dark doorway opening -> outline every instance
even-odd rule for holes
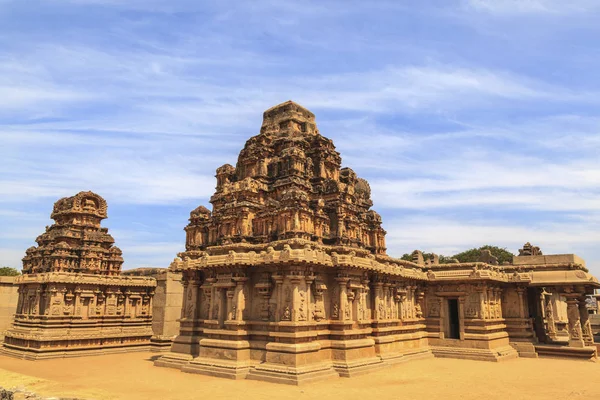
[[[449,330],[449,334],[448,338],[453,339],[460,339],[459,316],[458,299],[448,299],[448,306]]]
[[[538,288],[531,288],[531,287],[527,289],[527,298],[529,314],[529,317],[533,322],[534,329],[536,337],[540,343],[546,343],[546,335],[544,323],[544,317],[541,303],[540,292]]]

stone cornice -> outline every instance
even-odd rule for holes
[[[282,250],[276,250],[270,246],[266,250],[258,252],[254,251],[238,252],[231,250],[226,254],[219,254],[211,255],[207,252],[191,254],[198,257],[193,258],[189,257],[189,253],[181,253],[179,257],[174,260],[170,267],[172,270],[179,271],[194,269],[200,269],[224,267],[244,267],[262,265],[292,265],[303,264],[327,267],[353,268],[367,270],[409,279],[426,280],[427,278],[424,272],[411,263],[400,260],[391,263],[387,257],[377,257],[371,254],[358,255],[353,251],[347,254],[340,254],[334,251],[327,251],[321,248],[313,249],[309,247],[293,249],[288,245],[284,245]]]
[[[90,274],[86,274],[59,272],[54,272],[50,273],[42,273],[23,275],[16,277],[15,283],[20,285],[27,284],[39,283],[43,284],[48,283],[65,283],[84,284],[108,286],[120,286],[143,287],[151,288],[156,287],[156,281],[154,278],[133,276],[106,276]]]

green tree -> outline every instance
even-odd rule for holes
[[[412,255],[408,253],[406,253],[402,255],[401,260],[410,261],[412,262]]]
[[[20,273],[17,269],[9,267],[3,266],[5,267],[0,267],[0,276],[16,276],[20,275]]]
[[[505,248],[489,245],[485,245],[478,248],[467,250],[452,256],[439,255],[439,264],[447,264],[452,259],[457,259],[460,263],[477,262],[481,254],[481,250],[489,250],[493,256],[497,257],[499,264],[506,262],[512,263],[512,261],[514,254],[509,251]],[[412,261],[412,253],[406,253],[400,258],[403,260]],[[430,259],[432,253],[422,252],[424,260],[426,261]]]
[[[481,254],[481,250],[490,250],[491,254],[497,258],[500,265],[504,262],[508,262],[511,263],[513,258],[514,254],[509,251],[505,248],[501,248],[496,246],[485,245],[478,248],[474,248],[457,254],[450,258],[456,258],[459,262],[463,263],[472,262],[477,262]]]

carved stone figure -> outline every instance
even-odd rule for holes
[[[523,248],[519,250],[519,256],[533,256],[542,255],[542,252],[539,247],[535,246],[533,246],[528,242],[524,244]]]
[[[284,321],[291,321],[291,314],[290,307],[286,305],[283,312],[282,319]]]
[[[332,314],[332,318],[337,319],[339,318],[339,305],[336,301],[333,305]]]
[[[220,309],[219,308],[219,304],[217,303],[215,303],[213,310],[212,319],[214,320],[218,320],[219,318],[219,313]]]
[[[421,318],[423,315],[422,310],[420,304],[417,303],[415,306],[415,314],[417,318]]]
[[[492,255],[490,250],[488,249],[482,249],[478,261],[481,262],[493,265],[498,265],[498,258]]]

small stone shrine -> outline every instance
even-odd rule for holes
[[[12,328],[6,332],[3,353],[27,359],[37,359],[129,351],[135,349],[148,349],[152,333],[152,299],[156,282],[153,278],[121,276],[122,254],[107,229],[100,226],[101,221],[107,217],[107,204],[103,198],[93,192],[81,192],[74,196],[61,199],[56,202],[51,216],[55,223],[36,239],[38,246],[29,248],[23,260],[23,275],[16,278],[19,296]]]

